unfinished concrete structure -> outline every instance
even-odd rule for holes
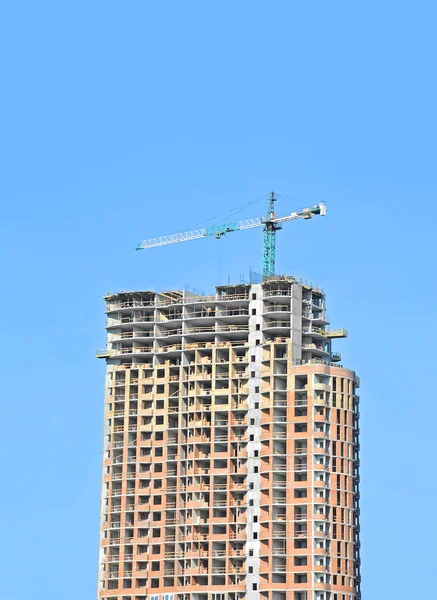
[[[97,356],[106,359],[105,413],[98,598],[110,600],[349,600],[360,598],[358,433],[358,379],[353,371],[343,368],[331,347],[332,337],[345,337],[345,330],[328,330],[324,292],[284,276],[253,285],[219,286],[214,296],[198,296],[186,291],[122,293],[106,296],[108,344]]]

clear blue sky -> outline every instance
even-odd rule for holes
[[[329,216],[289,224],[278,235],[278,270],[303,276],[325,287],[332,326],[347,327],[350,338],[337,344],[346,365],[355,368],[362,380],[362,569],[364,598],[371,600],[407,600],[434,597],[436,519],[435,416],[435,354],[431,340],[437,293],[435,275],[436,163],[435,2],[420,2],[167,1],[0,1],[1,106],[0,147],[2,349],[2,526],[0,558],[3,573],[0,596],[6,600],[87,600],[95,597],[97,559],[104,364],[93,358],[95,349],[104,345],[104,293],[125,289],[214,288],[218,274],[218,241],[205,240],[142,252],[133,251],[140,239],[188,229],[205,220],[262,197],[272,189],[293,199],[277,206],[283,212],[325,200]],[[260,270],[262,230],[231,234],[222,241],[222,279],[237,282],[250,266]],[[264,214],[263,199],[240,213],[240,218]]]

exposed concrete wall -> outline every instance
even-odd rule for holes
[[[250,375],[254,373],[254,377],[250,376],[249,382],[248,437],[249,435],[248,450],[247,479],[248,486],[247,501],[247,532],[246,555],[246,590],[247,600],[259,600],[259,534],[260,530],[259,519],[260,489],[259,457],[260,451],[260,404],[262,345],[262,289],[261,285],[253,285],[251,289],[249,307],[250,317],[249,322],[250,326],[249,335],[249,355],[256,358],[249,363]],[[254,523],[254,516],[258,516],[258,523]],[[257,584],[257,590],[253,590],[253,584]],[[253,550],[253,556],[249,555],[249,550]],[[254,540],[254,532],[258,539]],[[254,457],[257,450],[258,458]],[[249,573],[249,567],[254,572]],[[258,408],[254,409],[257,402]],[[258,472],[255,474],[255,466]]]
[[[294,283],[292,286],[291,311],[291,339],[292,359],[302,359],[302,287],[299,283]]]

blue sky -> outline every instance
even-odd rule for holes
[[[430,2],[292,2],[288,1],[150,2],[144,1],[0,1],[1,108],[0,119],[1,276],[3,397],[3,481],[0,561],[4,570],[0,596],[6,600],[72,600],[94,598],[96,584],[104,365],[93,358],[95,349],[104,345],[103,294],[124,289],[192,287],[209,292],[217,282],[219,244],[222,252],[222,281],[240,282],[240,275],[261,267],[261,230],[230,234],[220,244],[211,239],[135,253],[140,239],[191,229],[203,221],[259,199],[238,214],[241,218],[265,214],[265,195],[272,189],[290,198],[277,204],[279,213],[325,200],[329,216],[287,224],[277,237],[278,270],[310,279],[326,289],[331,324],[349,329],[349,339],[337,343],[346,363],[361,376],[362,577],[364,597],[373,600],[405,600],[430,596],[436,526],[433,511],[436,489],[432,327],[437,293],[435,275],[436,163],[435,4]]]

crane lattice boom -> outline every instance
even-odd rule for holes
[[[138,250],[160,246],[207,237],[214,237],[218,238],[227,233],[233,231],[247,229],[259,226],[263,224],[261,217],[236,222],[201,229],[154,238],[142,241],[136,249]]]

